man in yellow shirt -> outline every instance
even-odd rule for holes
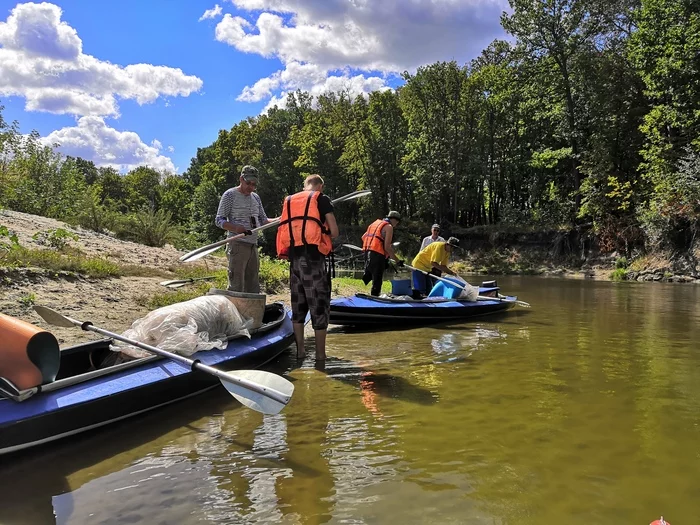
[[[447,267],[450,254],[454,248],[459,246],[459,241],[456,237],[451,237],[445,242],[434,242],[430,244],[418,253],[413,260],[411,266],[417,269],[440,276],[444,273],[455,276],[458,275]],[[424,295],[428,295],[434,284],[430,277],[419,271],[412,270],[412,279],[414,296]]]

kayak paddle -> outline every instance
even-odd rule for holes
[[[245,406],[264,414],[277,414],[289,403],[295,386],[286,379],[276,374],[259,370],[238,370],[226,372],[174,353],[146,344],[122,336],[94,326],[90,321],[79,321],[63,315],[49,308],[35,304],[34,309],[47,323],[62,327],[71,327],[76,326],[86,331],[91,331],[135,346],[188,366],[192,370],[198,370],[218,378],[229,393]]]
[[[163,281],[159,283],[160,285],[171,288],[178,288],[196,281],[211,280],[216,278],[216,276],[207,276],[209,277],[193,278],[175,280]]]

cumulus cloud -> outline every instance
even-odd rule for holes
[[[290,62],[284,70],[278,71],[271,76],[260,79],[252,86],[246,86],[237,99],[238,101],[256,102],[271,97],[273,92],[279,88],[294,90],[298,89],[309,90],[314,86],[325,82],[328,75],[328,71],[313,64],[302,64],[298,62]]]
[[[374,71],[388,76],[441,60],[456,60],[463,63],[475,57],[494,39],[503,35],[499,20],[501,12],[509,7],[506,0],[229,0],[240,10],[257,14],[256,20],[226,14],[216,26],[215,38],[243,52],[278,59],[285,65],[285,69],[246,87],[238,99],[252,102],[274,97],[280,100],[279,90],[291,89],[295,74],[291,69],[305,67],[310,74],[324,72],[324,79],[315,79],[314,88],[333,85],[331,74],[349,69],[362,72]],[[378,77],[366,77],[364,83],[374,83]],[[343,75],[336,78],[348,83],[349,77]],[[360,80],[353,76],[351,84],[357,84]],[[285,73],[293,79],[285,82]]]
[[[316,97],[328,92],[343,92],[354,98],[359,95],[367,96],[372,92],[390,89],[385,83],[385,79],[375,76],[367,77],[360,75],[350,76],[345,74],[338,76],[328,76],[321,82],[298,85],[284,84],[288,90],[281,92],[278,96],[273,95],[263,110],[263,114],[269,109],[275,106],[282,108],[286,107],[286,97],[290,91],[294,91],[298,89],[309,92],[312,96]]]
[[[67,127],[54,131],[42,139],[46,145],[57,145],[58,150],[64,154],[91,160],[98,166],[110,166],[120,171],[127,171],[142,165],[146,165],[155,169],[176,172],[177,170],[170,158],[161,154],[162,144],[157,140],[153,140],[150,145],[145,144],[136,132],[128,131],[119,131],[107,125],[102,117],[94,116],[85,116],[78,119],[76,126]]]
[[[222,15],[222,10],[221,5],[215,4],[214,8],[209,9],[205,11],[199,19],[201,21],[208,19],[212,19],[217,18]]]
[[[0,96],[24,96],[27,110],[63,114],[102,116],[119,115],[117,99],[133,99],[139,104],[152,103],[160,97],[187,96],[201,88],[203,82],[195,76],[185,75],[181,69],[147,64],[135,64],[122,67],[83,53],[81,40],[74,29],[61,19],[63,11],[57,6],[46,2],[17,4],[5,22],[0,22]]]

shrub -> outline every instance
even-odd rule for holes
[[[77,234],[68,231],[62,228],[56,228],[58,229],[53,229],[42,232],[38,232],[33,235],[32,239],[39,244],[53,248],[60,251],[65,248],[70,240],[76,241],[80,239]]]
[[[289,263],[283,260],[273,259],[266,255],[260,253],[260,276],[261,290],[267,293],[276,293],[280,291],[289,284]]]
[[[10,232],[6,226],[0,225],[0,261],[12,250],[20,246],[16,234]]]
[[[627,280],[627,270],[624,268],[618,268],[613,271],[611,275],[611,279],[618,282]]]
[[[77,224],[84,228],[103,233],[109,230],[114,230],[116,219],[115,213],[111,211],[104,205],[100,201],[99,188],[92,186],[84,195],[78,212],[76,216],[72,218],[72,222]]]
[[[151,209],[147,209],[124,217],[117,223],[116,232],[119,238],[128,240],[155,247],[163,247],[166,243],[171,242],[178,236],[178,228],[171,222],[172,215],[168,212],[161,210],[155,212]]]

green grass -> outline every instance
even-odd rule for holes
[[[624,268],[617,268],[612,272],[611,276],[611,280],[613,281],[617,281],[618,282],[627,280],[627,270]]]
[[[332,295],[345,296],[353,295],[357,293],[364,293],[369,294],[371,288],[371,284],[365,285],[362,280],[348,277],[337,277],[332,280]],[[381,293],[391,293],[391,282],[385,279],[382,284]]]
[[[170,290],[164,289],[163,293],[158,293],[149,297],[144,296],[137,300],[138,303],[152,310],[173,304],[190,300],[206,294],[212,285],[208,282],[204,284],[194,284],[178,289]]]
[[[91,277],[101,278],[106,277],[115,277],[125,275],[123,268],[116,264],[105,259],[88,257],[74,254],[64,254],[50,249],[30,249],[17,246],[6,253],[0,260],[0,264],[11,267],[37,267],[55,271],[67,271],[81,274]]]
[[[17,245],[4,252],[0,258],[0,266],[20,268],[36,267],[54,271],[67,271],[93,278],[102,278],[128,276],[141,277],[166,277],[171,274],[167,271],[152,267],[141,265],[121,265],[105,258],[85,256],[79,249],[68,246],[61,250],[51,249],[34,249]]]
[[[138,302],[150,309],[154,309],[189,300],[206,294],[210,288],[226,289],[228,285],[227,270],[223,269],[213,271],[201,266],[194,267],[186,266],[173,269],[177,276],[171,279],[182,279],[215,276],[215,280],[191,283],[180,289],[170,289],[164,288],[163,291],[152,296],[139,298]],[[273,294],[288,290],[289,280],[289,266],[288,262],[271,258],[261,254],[259,276],[262,293]]]
[[[289,263],[283,260],[275,259],[265,255],[260,255],[260,267],[259,276],[261,285],[261,289],[268,293],[279,293],[284,289],[289,287]]]
[[[34,293],[27,293],[25,294],[24,294],[18,299],[19,303],[28,308],[34,305],[36,300],[36,297]]]

